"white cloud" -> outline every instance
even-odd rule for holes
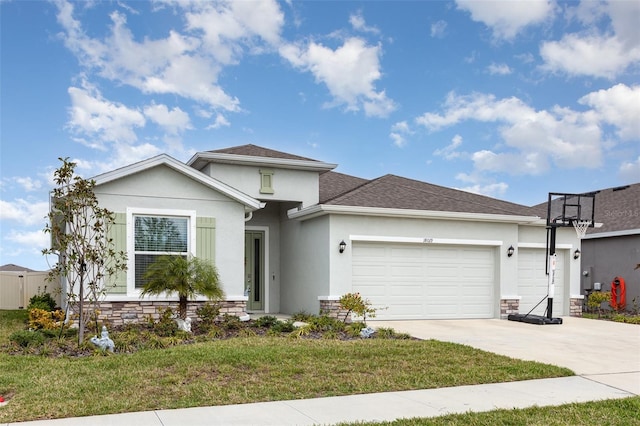
[[[483,23],[492,29],[495,38],[508,40],[512,39],[528,26],[542,23],[553,16],[554,8],[554,3],[549,0],[530,0],[525,3],[514,1],[476,0],[455,0],[459,10],[464,10],[470,13],[472,20]]]
[[[6,180],[8,181],[12,181],[18,184],[25,191],[30,192],[38,190],[42,188],[42,183],[40,180],[29,177],[14,177]]]
[[[224,115],[220,114],[217,114],[214,123],[206,127],[206,129],[217,129],[223,127],[228,127],[231,125]]]
[[[468,185],[456,188],[458,189],[477,194],[498,198],[503,197],[509,187],[507,183],[501,182],[487,182],[487,180],[476,173],[474,174],[459,173],[456,177],[456,179],[468,184]]]
[[[438,149],[434,151],[434,155],[443,157],[448,160],[452,160],[461,156],[461,153],[457,150],[462,144],[463,140],[462,136],[456,134],[452,139],[451,143],[442,149]]]
[[[227,94],[218,83],[218,76],[225,66],[237,63],[245,51],[259,53],[279,43],[284,17],[275,1],[248,2],[179,2],[175,4],[184,14],[188,36],[172,30],[166,38],[136,41],[127,24],[125,14],[115,11],[111,15],[112,24],[109,35],[103,39],[91,38],[85,33],[80,22],[74,18],[73,3],[58,0],[58,20],[64,29],[62,36],[66,46],[74,53],[87,70],[95,71],[102,77],[137,88],[145,93],[173,94],[228,111],[239,111],[239,100]]]
[[[30,231],[23,231],[11,230],[6,237],[7,240],[14,242],[20,245],[24,245],[33,250],[40,253],[42,249],[49,247],[50,243],[50,238],[49,234],[45,234],[42,230]]]
[[[572,76],[591,76],[612,79],[640,61],[640,37],[638,37],[638,22],[640,22],[640,2],[634,1],[620,1],[598,2],[582,1],[575,7],[569,7],[566,14],[570,18],[574,18],[584,26],[584,31],[566,34],[558,41],[549,41],[541,44],[540,53],[544,61],[542,69],[551,72],[562,72]],[[608,28],[601,28],[609,23]]]
[[[436,38],[440,38],[444,37],[447,26],[447,22],[443,21],[444,20],[439,20],[438,22],[432,23],[430,29],[430,33],[431,37]]]
[[[492,75],[507,75],[512,73],[512,71],[510,67],[506,64],[501,64],[491,63],[487,68],[488,73]]]
[[[407,142],[405,136],[414,134],[414,131],[410,127],[407,121],[402,121],[394,124],[391,128],[390,137],[395,145],[400,148],[404,147]]]
[[[623,84],[618,84],[608,89],[592,92],[579,99],[579,103],[592,107],[598,118],[602,122],[613,125],[617,128],[617,133],[620,138],[625,140],[640,139],[640,86],[627,86]]]
[[[85,88],[71,87],[67,90],[71,98],[71,106],[68,111],[70,117],[67,126],[75,135],[87,136],[91,139],[96,138],[100,141],[105,142],[121,141],[126,142],[135,142],[137,138],[134,128],[145,126],[144,116],[137,109],[133,109],[119,103],[106,100],[97,89],[85,84]]]
[[[640,183],[640,156],[634,160],[622,163],[619,169],[619,175],[624,181],[632,183]]]
[[[192,129],[189,115],[178,107],[176,107],[171,110],[170,111],[166,105],[153,103],[144,108],[144,115],[160,126],[168,133],[172,135],[177,135],[188,129]]]
[[[540,48],[540,54],[544,61],[541,69],[551,72],[564,72],[570,75],[579,76],[584,75],[611,79],[622,73],[630,65],[640,60],[640,48],[628,49],[617,37],[591,36],[582,37],[575,34],[567,34],[560,41],[544,42]]]
[[[349,21],[355,31],[367,32],[375,34],[379,34],[380,32],[379,28],[369,26],[367,25],[363,16],[361,12],[356,13],[358,14],[353,14],[349,16]]]
[[[516,97],[497,99],[493,95],[477,93],[466,96],[459,96],[451,92],[447,97],[442,114],[426,113],[416,119],[416,123],[425,127],[432,132],[469,120],[499,124],[497,130],[504,143],[515,151],[498,153],[486,150],[475,152],[472,157],[475,165],[480,169],[515,173],[539,174],[547,170],[551,161],[561,168],[596,168],[602,163],[602,135],[597,116],[593,111],[579,112],[557,106],[550,109],[537,111]]]
[[[3,200],[0,200],[0,220],[8,220],[16,222],[22,225],[32,225],[41,224],[44,226],[49,208],[48,202],[31,201],[23,199],[17,199],[11,202]]]
[[[353,37],[346,39],[342,45],[334,50],[321,44],[311,42],[305,45],[298,45],[290,44],[283,46],[280,50],[281,55],[290,62],[291,66],[310,72],[314,75],[316,82],[325,84],[334,99],[324,107],[344,106],[347,111],[357,111],[364,109],[367,116],[385,117],[397,108],[395,103],[385,95],[385,91],[376,91],[375,82],[381,78],[379,57],[381,53],[381,47],[368,45],[362,38]]]

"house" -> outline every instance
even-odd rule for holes
[[[337,165],[252,145],[196,153],[186,164],[164,154],[95,177],[95,192],[100,204],[117,214],[112,234],[118,249],[128,252],[128,271],[117,276],[100,310],[116,323],[137,320],[161,307],[175,303],[176,298],[140,297],[141,277],[147,265],[162,253],[191,254],[211,260],[217,266],[226,295],[222,312],[293,313],[303,311],[316,314],[320,311],[336,314],[339,296],[357,291],[378,309],[378,319],[506,318],[508,313],[530,311],[547,294],[545,222],[529,207],[393,175],[368,180],[335,172]],[[580,263],[572,257],[581,244],[572,228],[558,229],[558,263],[553,315],[580,315],[583,297],[580,292]],[[542,314],[547,303],[543,303],[533,312]]]
[[[633,303],[635,298],[636,308],[640,306],[640,268],[636,269],[636,265],[640,264],[640,182],[629,185],[596,191],[595,200],[595,221],[603,223],[602,227],[594,229],[589,229],[582,242],[582,249],[581,262],[582,276],[581,289],[584,295],[594,290],[594,283],[600,283],[602,292],[611,290],[611,284],[615,277],[623,277],[626,284],[627,309],[633,309]]]

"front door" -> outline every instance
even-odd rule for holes
[[[247,308],[250,311],[264,311],[264,239],[265,232],[261,231],[245,231],[245,292],[248,297]]]

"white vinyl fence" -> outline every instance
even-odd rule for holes
[[[56,300],[58,306],[60,306],[60,282],[50,282],[46,280],[48,272],[24,272],[2,271],[0,274],[0,309],[5,310],[26,309],[32,296],[42,293],[47,292]]]

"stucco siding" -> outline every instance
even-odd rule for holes
[[[239,190],[252,197],[266,201],[299,201],[305,206],[317,204],[319,195],[318,191],[319,177],[317,171],[309,171],[282,169],[267,166],[263,167],[220,164],[212,164],[203,169],[204,173]],[[265,194],[260,192],[261,185],[260,174],[260,169],[273,171],[273,194]]]
[[[329,293],[330,274],[329,255],[331,248],[329,237],[329,217],[323,217],[303,222],[286,220],[281,227],[281,262],[282,278],[280,292],[281,312],[290,314],[300,311],[316,314],[320,311],[318,297]]]
[[[636,305],[640,307],[640,269],[634,269],[640,261],[640,235],[632,235],[601,238],[586,239],[582,241],[582,248],[581,269],[589,274],[583,275],[581,286],[583,295],[586,289],[593,289],[593,283],[598,282],[602,283],[602,291],[611,291],[611,283],[617,275],[625,279],[627,308],[633,309],[633,299],[636,298]]]
[[[185,210],[194,211],[197,218],[209,218],[215,222],[214,232],[208,231],[206,236],[200,231],[196,231],[195,238],[206,238],[214,239],[214,246],[206,249],[201,243],[200,247],[205,257],[214,257],[214,262],[217,267],[226,296],[235,299],[244,297],[244,267],[243,263],[244,249],[244,206],[236,201],[166,166],[159,166],[97,186],[95,192],[101,206],[122,215],[129,210],[142,209],[149,211],[157,210],[167,212],[174,210]]]

